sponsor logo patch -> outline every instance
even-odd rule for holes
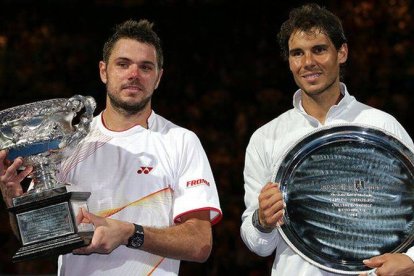
[[[207,180],[203,179],[195,179],[197,180],[193,180],[187,181],[186,186],[189,187],[193,187],[204,184],[208,186],[210,186],[210,184]]]

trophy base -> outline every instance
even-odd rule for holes
[[[57,188],[48,190],[33,194],[23,196],[14,200],[15,206],[8,209],[15,215],[16,222],[22,246],[12,258],[13,262],[29,260],[54,255],[69,253],[74,249],[88,245],[92,239],[94,228],[92,224],[87,224],[79,221],[81,208],[87,209],[87,200],[90,196],[90,192],[67,192],[66,187],[59,187]]]
[[[71,234],[67,236],[61,237],[54,239],[30,245],[22,246],[15,254],[12,258],[13,263],[46,257],[54,255],[66,254],[77,248],[85,246],[89,244],[93,234],[91,231],[90,235],[83,237],[77,234]]]

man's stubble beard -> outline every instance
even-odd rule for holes
[[[315,95],[319,95],[328,90],[336,83],[336,79],[334,79],[334,80],[325,86],[320,89],[316,91],[310,92],[302,88],[301,89],[304,93],[310,96]]]
[[[149,96],[136,103],[133,104],[123,101],[115,96],[110,92],[108,91],[107,93],[111,104],[114,108],[115,109],[124,114],[129,115],[134,115],[140,112],[146,108],[144,107],[147,107],[151,101],[152,95]]]

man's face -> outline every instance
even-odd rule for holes
[[[121,39],[115,44],[107,64],[101,61],[99,65],[100,69],[100,76],[102,81],[106,84],[107,90],[107,104],[120,111],[129,114],[135,114],[145,109],[150,107],[151,98],[154,91],[157,88],[163,72],[157,66],[156,51],[154,46],[131,39]]]
[[[309,33],[299,30],[293,32],[288,42],[289,50],[289,66],[296,83],[304,92],[310,96],[320,94],[333,88],[335,84],[339,84],[340,64],[345,63],[347,58],[347,45],[344,43],[338,51],[329,38],[323,33],[316,29],[312,29]]]

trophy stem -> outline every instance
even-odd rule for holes
[[[43,190],[52,189],[63,185],[57,181],[56,178],[55,167],[53,164],[41,163],[40,164],[36,164],[33,169],[31,176],[33,179],[34,188],[34,192],[40,191]]]

